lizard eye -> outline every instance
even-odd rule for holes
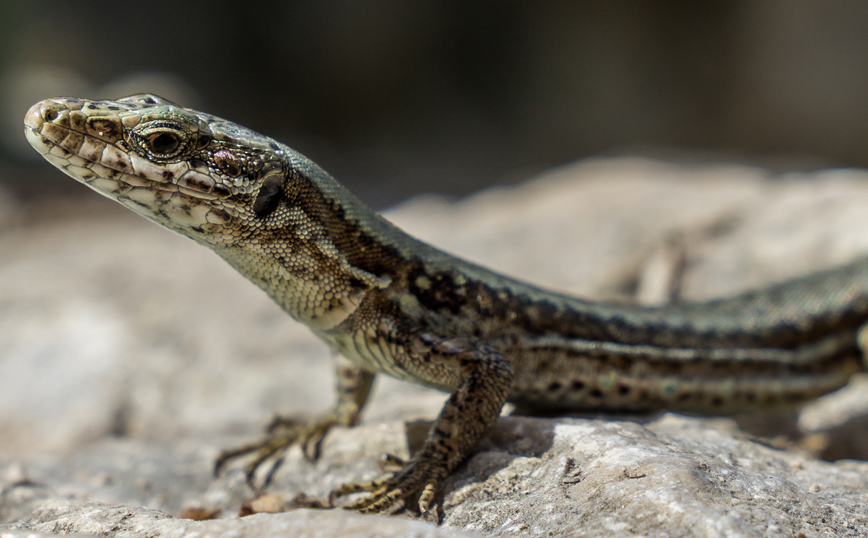
[[[278,206],[281,198],[282,192],[283,177],[279,175],[271,175],[264,179],[252,207],[253,212],[260,218],[264,218],[273,212]]]
[[[158,162],[169,162],[173,159],[178,159],[192,142],[192,138],[185,126],[166,121],[159,120],[140,125],[125,135],[126,139],[137,151],[142,156]]]
[[[163,132],[153,134],[149,137],[148,142],[150,150],[156,154],[163,155],[172,154],[177,149],[180,144],[180,139],[178,135],[172,132]]]

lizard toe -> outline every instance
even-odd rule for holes
[[[298,443],[306,460],[313,461],[318,458],[322,441],[332,426],[338,424],[338,420],[333,413],[309,422],[282,418],[275,418],[268,427],[266,436],[259,441],[223,452],[215,462],[215,475],[219,475],[230,461],[251,455],[251,460],[244,468],[246,482],[255,490],[260,490],[268,485],[283,462],[285,450]],[[268,460],[273,461],[261,485],[256,485],[255,478],[258,469]]]
[[[415,502],[423,518],[431,520],[433,502],[447,473],[443,466],[431,461],[419,460],[406,463],[401,471],[396,473],[388,473],[381,477],[371,481],[344,484],[333,491],[329,498],[332,504],[339,497],[368,491],[367,495],[353,502],[343,505],[344,509],[352,510],[362,513],[393,513],[404,509],[407,504]]]

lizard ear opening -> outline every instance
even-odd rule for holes
[[[278,206],[283,193],[282,189],[284,178],[282,174],[275,174],[264,178],[256,198],[253,203],[252,208],[253,212],[260,218],[265,218],[275,210]]]

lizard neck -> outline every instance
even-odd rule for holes
[[[434,249],[408,236],[364,204],[313,162],[288,147],[283,147],[287,158],[284,167],[288,174],[281,202],[285,206],[280,219],[259,224],[256,234],[212,248],[231,265],[261,288],[291,316],[319,331],[331,329],[351,315],[370,291],[390,287],[411,258],[419,257],[423,251]]]

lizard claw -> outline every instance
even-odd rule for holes
[[[355,493],[370,492],[367,496],[343,506],[344,509],[352,510],[362,513],[384,513],[391,514],[404,509],[408,502],[415,498],[420,515],[425,519],[436,522],[438,518],[438,512],[433,502],[443,480],[447,474],[446,469],[432,461],[417,460],[408,462],[399,472],[388,473],[377,479],[366,482],[347,483],[335,489],[329,496],[329,504],[334,505],[337,498]]]
[[[393,454],[383,454],[379,460],[378,463],[382,471],[392,473],[399,471],[404,468],[407,464],[406,460]]]

